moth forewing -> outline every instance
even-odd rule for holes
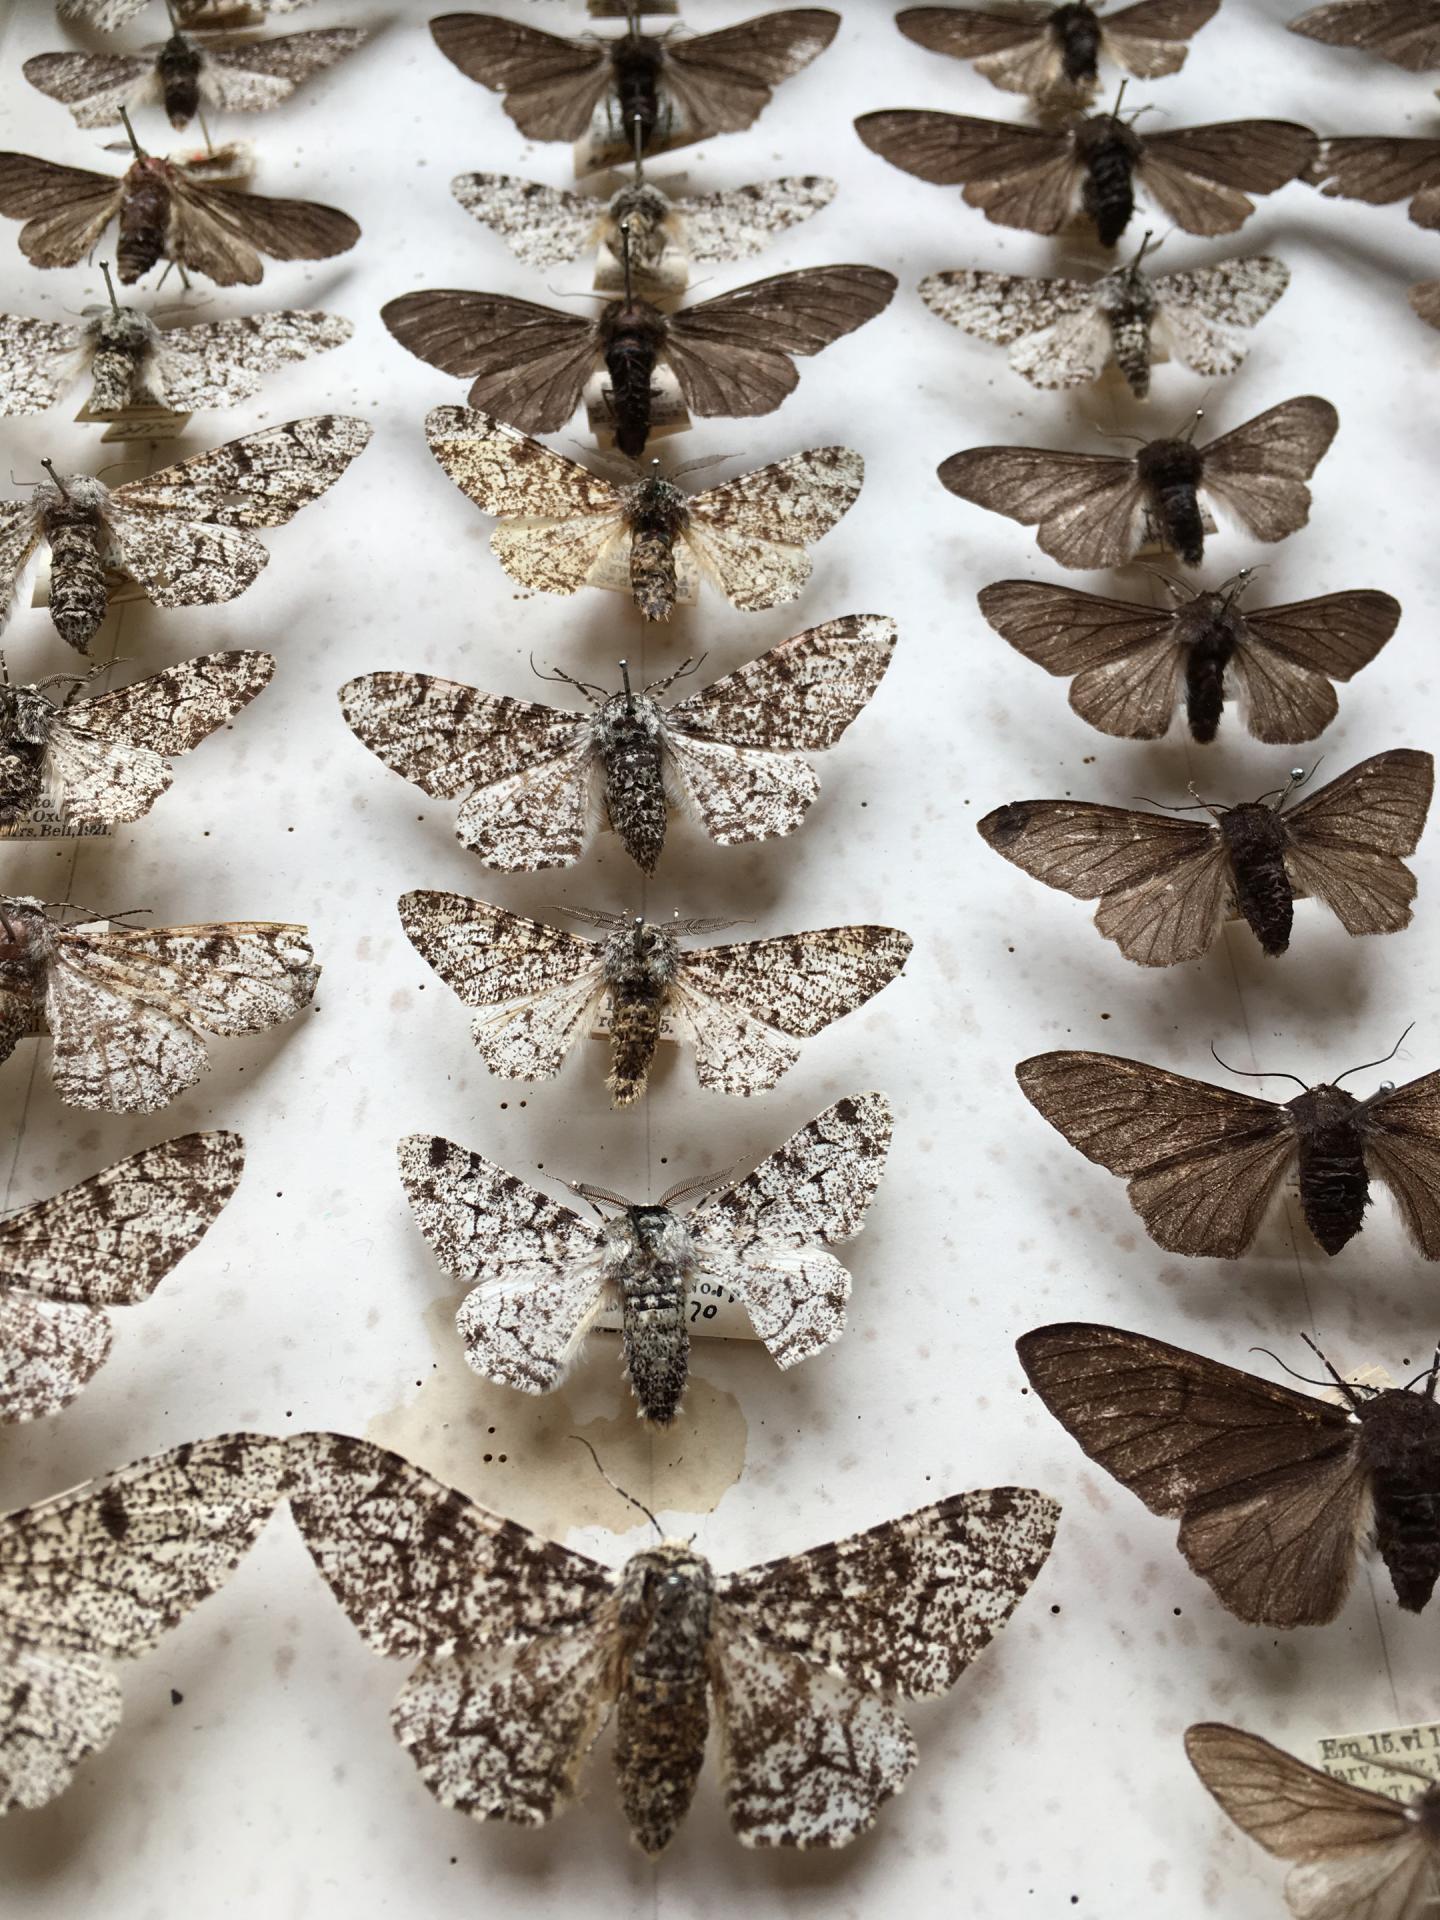
[[[1289,30],[1325,44],[1370,52],[1408,71],[1418,73],[1440,66],[1440,25],[1428,0],[1331,0],[1286,22]]]

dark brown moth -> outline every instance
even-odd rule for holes
[[[1383,1388],[1349,1383],[1325,1363],[1341,1403],[1276,1384],[1142,1335],[1106,1326],[1071,1323],[1035,1329],[1016,1342],[1020,1361],[1035,1392],[1087,1454],[1156,1513],[1181,1520],[1178,1544],[1187,1562],[1232,1613],[1250,1623],[1286,1628],[1327,1623],[1338,1615],[1367,1542],[1379,1551],[1402,1609],[1421,1611],[1440,1576],[1440,1408],[1435,1401],[1438,1359],[1410,1388]]]
[[[906,9],[895,17],[900,33],[933,52],[974,61],[976,70],[998,88],[1027,95],[1045,108],[1057,110],[1089,102],[1098,90],[1101,57],[1138,77],[1153,78],[1180,71],[1189,52],[1188,42],[1215,13],[1220,0],[1146,0],[1105,13],[1081,0],[1010,0],[992,11],[965,6],[929,6]]]
[[[1398,602],[1379,590],[1354,590],[1266,608],[1245,609],[1240,601],[1254,573],[1244,570],[1218,590],[1192,592],[1179,583],[1164,581],[1172,604],[1155,607],[1090,595],[1068,587],[1018,580],[1000,581],[981,590],[978,603],[986,620],[1017,650],[1055,676],[1071,677],[1070,706],[1100,732],[1123,738],[1158,739],[1166,733],[1181,699],[1191,737],[1202,744],[1216,739],[1226,701],[1239,697],[1242,720],[1254,737],[1268,744],[1295,744],[1315,738],[1333,720],[1339,706],[1331,680],[1347,681],[1372,660],[1394,632],[1402,611]]]
[[[794,9],[766,14],[708,35],[642,34],[634,17],[620,38],[564,38],[490,14],[452,13],[431,20],[430,30],[441,52],[469,78],[504,96],[504,111],[530,139],[577,141],[589,132],[603,143],[591,159],[599,166],[638,152],[655,153],[750,126],[770,100],[773,88],[805,67],[832,42],[841,16],[823,9]]]
[[[1235,121],[1143,134],[1117,111],[1078,118],[1060,130],[919,110],[887,110],[863,115],[854,123],[863,143],[899,168],[934,184],[963,186],[965,200],[995,223],[1046,234],[1058,233],[1077,213],[1093,226],[1102,247],[1114,247],[1133,217],[1137,184],[1175,225],[1190,233],[1209,236],[1236,231],[1255,209],[1249,195],[1273,192],[1302,173],[1315,156],[1317,136],[1300,124],[1268,120]]]
[[[1331,0],[1287,22],[1289,30],[1325,44],[1370,52],[1413,73],[1440,67],[1440,7],[1432,0]]]
[[[1232,1821],[1270,1854],[1295,1863],[1285,1881],[1285,1899],[1296,1920],[1426,1920],[1440,1902],[1440,1783],[1402,1762],[1380,1761],[1409,1779],[1409,1795],[1398,1800],[1309,1766],[1260,1737],[1221,1723],[1191,1725],[1185,1736],[1186,1753],[1201,1782]]]
[[[1440,139],[1377,135],[1325,139],[1305,178],[1327,197],[1340,197],[1378,205],[1409,199],[1409,218],[1424,229],[1440,228]]]
[[[1296,898],[1313,897],[1331,908],[1349,934],[1395,933],[1410,924],[1416,881],[1401,856],[1415,851],[1434,789],[1430,754],[1399,748],[1364,761],[1286,812],[1282,809],[1303,774],[1275,793],[1227,807],[1205,805],[1214,824],[1069,800],[1020,801],[1001,807],[977,822],[977,831],[996,852],[1034,877],[1079,899],[1100,899],[1095,925],[1128,959],[1145,966],[1166,966],[1197,958],[1215,942],[1227,917],[1243,916],[1267,956],[1279,956],[1289,947]]]
[[[1361,1230],[1374,1179],[1388,1187],[1406,1234],[1424,1259],[1440,1259],[1440,1072],[1397,1087],[1388,1081],[1362,1102],[1339,1085],[1354,1067],[1331,1083],[1316,1083],[1283,1105],[1191,1079],[1130,1059],[1079,1050],[1036,1055],[1015,1068],[1021,1090],[1037,1111],[1089,1160],[1126,1179],[1128,1196],[1152,1240],[1168,1251],[1206,1258],[1237,1258],[1249,1247],[1287,1174],[1297,1173],[1301,1214],[1324,1252],[1334,1256]]]
[[[450,290],[423,291],[400,296],[381,309],[382,320],[401,345],[443,371],[472,380],[467,402],[528,433],[555,432],[576,411],[593,370],[605,368],[616,447],[629,456],[641,455],[650,436],[656,367],[669,368],[690,411],[698,417],[753,417],[775,411],[799,381],[792,356],[811,356],[871,320],[889,304],[897,284],[894,276],[874,267],[843,265],[782,274],[669,314],[629,289],[592,319],[500,295]]]
[[[263,276],[262,254],[278,260],[323,259],[349,250],[359,238],[360,226],[342,211],[316,203],[255,195],[230,186],[206,184],[172,161],[145,153],[130,135],[136,152],[132,165],[118,178],[11,152],[0,153],[0,214],[25,221],[18,239],[26,258],[42,269],[76,265],[91,251],[112,219],[118,221],[117,270],[123,284],[132,284],[164,259],[224,286],[258,284]]]
[[[306,79],[325,70],[364,44],[372,30],[360,28],[330,28],[228,46],[206,44],[177,31],[167,41],[132,55],[79,52],[43,53],[25,60],[23,70],[31,85],[69,108],[77,125],[84,128],[121,124],[121,109],[160,104],[173,127],[183,129],[203,106],[231,112],[259,112],[280,104]]]
[[[1144,441],[1133,456],[1083,454],[1022,447],[990,446],[952,454],[937,470],[943,486],[959,497],[1036,529],[1039,548],[1064,565],[1078,570],[1121,566],[1145,548],[1160,547],[1194,567],[1203,559],[1207,503],[1224,510],[1259,541],[1276,542],[1306,524],[1312,499],[1306,483],[1339,429],[1339,416],[1329,401],[1310,395],[1286,401],[1210,442],[1198,445],[1192,437],[1199,413],[1187,434]]]
[[[1440,280],[1432,280],[1415,284],[1409,290],[1408,299],[1413,311],[1430,327],[1440,329]]]
[[[723,1575],[688,1542],[664,1538],[613,1569],[486,1510],[391,1452],[338,1433],[304,1433],[289,1442],[291,1511],[321,1576],[373,1650],[415,1662],[391,1713],[392,1729],[438,1802],[475,1817],[540,1827],[573,1802],[585,1760],[613,1712],[617,1722],[615,1765],[621,1810],[634,1839],[649,1856],[663,1851],[687,1814],[701,1772],[712,1710],[718,1723],[725,1808],[738,1841],[750,1847],[840,1848],[868,1829],[914,1768],[918,1751],[898,1702],[945,1692],[1010,1617],[1046,1561],[1059,1515],[1057,1503],[1030,1488],[1002,1487],[965,1492],[840,1540]]]

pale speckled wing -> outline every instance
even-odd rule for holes
[[[225,111],[253,112],[266,110],[284,101],[301,83],[359,49],[370,37],[372,29],[337,27],[307,31],[234,46],[207,47],[203,50],[199,85],[202,99]]]
[[[672,202],[672,213],[682,228],[684,250],[693,263],[702,264],[741,260],[757,255],[775,235],[808,219],[831,202],[837,190],[835,181],[817,176],[791,176],[708,195],[679,197]]]
[[[172,784],[173,772],[160,754],[92,733],[85,724],[84,704],[57,717],[49,730],[42,766],[43,791],[60,816],[60,831],[71,833],[96,832],[143,817]]]
[[[1008,356],[1011,367],[1033,385],[1043,390],[1055,390],[1093,383],[1102,376],[1113,355],[1113,333],[1103,314],[1093,310],[1063,317],[1052,326],[1014,343]]]
[[[689,500],[689,519],[682,536],[702,571],[735,607],[748,611],[768,608],[798,597],[814,565],[803,548],[825,535],[853,505],[863,484],[864,462],[859,454],[841,446],[811,449],[696,495]]]
[[[343,1609],[370,1646],[381,1655],[442,1657],[479,1643],[520,1644],[545,1635],[581,1630],[610,1602],[619,1577],[598,1563],[489,1512],[398,1456],[359,1438],[323,1432],[297,1435],[286,1445],[291,1512],[318,1569]]]
[[[965,450],[949,457],[938,469],[942,484],[954,495],[1035,529],[1039,547],[1062,565],[1077,569],[1097,569],[1124,565],[1144,542],[1147,524],[1146,500],[1135,459],[1021,447],[993,446]]]
[[[1051,326],[1062,315],[1081,314],[1094,307],[1095,284],[1063,278],[1047,278],[1005,274],[976,269],[936,272],[920,282],[917,291],[933,313],[963,331],[993,344],[1006,346]]]
[[[689,1040],[694,1053],[697,1080],[708,1090],[744,1096],[773,1088],[799,1058],[799,1045],[755,1020],[739,1005],[690,988],[683,971],[670,989],[666,1012],[676,1032]]]
[[[230,528],[271,528],[285,525],[303,507],[317,500],[337,481],[372,438],[373,427],[356,417],[321,415],[291,421],[259,431],[202,452],[114,490],[111,498],[131,513],[173,513]]]
[[[687,951],[681,957],[681,977],[688,991],[737,1005],[779,1032],[798,1038],[811,1037],[842,1016],[857,1009],[897,977],[913,945],[907,934],[887,927],[858,925],[813,930],[766,939]]]
[[[41,320],[14,314],[0,314],[0,415],[11,416],[38,413],[53,405],[72,377],[81,339],[80,330],[72,323]]]
[[[113,31],[125,24],[149,4],[149,0],[57,0],[56,10],[59,19],[73,21],[100,31]],[[213,17],[217,9],[223,14],[228,0],[172,0],[175,18],[180,27],[201,26],[214,23]],[[307,4],[309,0],[244,0],[247,8],[263,14],[285,14]]]
[[[523,263],[542,269],[574,261],[594,241],[605,214],[604,200],[504,174],[476,172],[458,175],[451,181],[450,193],[467,212],[498,234]]]
[[[60,52],[39,54],[23,62],[24,77],[40,92],[68,107],[78,128],[90,128],[120,124],[120,111],[154,103],[160,98],[161,86],[156,60],[158,48],[151,47],[136,56],[88,52]]]
[[[807,762],[792,754],[783,755],[666,733],[665,742],[669,767],[684,803],[697,815],[710,837],[719,845],[746,844],[789,834],[799,827],[820,789],[819,778]]]
[[[101,1309],[50,1300],[28,1292],[0,1290],[0,1423],[17,1423],[55,1415],[73,1400],[107,1359],[113,1337],[110,1322]],[[0,1757],[0,1778],[4,1772],[4,1760]],[[0,1756],[3,1752],[3,1738],[0,1734]],[[0,1672],[5,1664],[0,1654]]]
[[[236,405],[258,392],[264,374],[344,344],[354,333],[350,320],[316,310],[280,310],[167,329],[160,335],[155,360],[155,378],[166,404],[179,411]]]
[[[166,1007],[146,1003],[128,992],[68,966],[51,966],[46,984],[44,1016],[53,1041],[51,1072],[57,1096],[69,1105],[120,1112],[154,1112],[199,1080],[209,1065],[205,1043],[183,1017]]]
[[[83,1759],[105,1747],[118,1728],[123,1711],[120,1683],[102,1660],[83,1652],[58,1653],[20,1635],[0,1634],[0,1813],[42,1807],[63,1792]]]
[[[139,584],[153,604],[168,608],[225,603],[246,591],[268,564],[269,552],[259,540],[243,530],[185,518],[177,511],[131,512],[113,496],[105,519],[114,561]]]
[[[729,1627],[877,1692],[920,1698],[947,1690],[1006,1622],[1038,1574],[1049,1553],[1060,1511],[1057,1502],[1029,1488],[999,1487],[959,1494],[839,1541],[738,1571],[717,1581],[717,1602]]]
[[[0,502],[0,629],[11,616],[18,579],[39,547],[41,536],[36,512],[30,500]]]
[[[716,1619],[710,1654],[711,1683],[720,1727],[720,1766],[726,1809],[737,1838],[747,1847],[838,1848],[871,1827],[883,1803],[902,1789],[919,1756],[914,1737],[895,1705],[870,1690],[791,1651],[762,1643],[731,1623],[728,1607]]]
[[[1213,377],[1233,372],[1243,361],[1249,348],[1238,333],[1259,323],[1289,285],[1289,271],[1282,261],[1268,255],[1224,261],[1213,267],[1157,276],[1152,283],[1158,322],[1174,356],[1194,371]]]

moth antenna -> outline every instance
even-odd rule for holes
[[[644,690],[648,696],[664,692],[679,679],[698,671],[699,667],[708,656],[708,652],[692,658],[687,657],[677,668],[661,679],[649,684]]]
[[[1356,1072],[1364,1071],[1369,1068],[1386,1064],[1395,1057],[1416,1023],[1412,1021],[1407,1026],[1391,1050],[1382,1058],[1347,1069],[1330,1084],[1337,1087],[1344,1078]]]
[[[56,470],[51,459],[45,458],[40,463],[45,470],[63,498],[69,499],[68,489]]]
[[[1345,1380],[1323,1352],[1310,1334],[1306,1331],[1301,1337],[1320,1361],[1336,1387],[1344,1394],[1348,1402],[1353,1406],[1357,1403],[1360,1391],[1356,1384]]]
[[[1244,593],[1257,572],[1262,570],[1263,562],[1240,570],[1222,585],[1220,591],[1223,597],[1223,604],[1227,608]]]
[[[1332,1383],[1324,1379],[1318,1380],[1300,1374],[1278,1355],[1271,1350],[1260,1346],[1248,1348],[1249,1352],[1262,1354],[1268,1357],[1293,1378],[1307,1385],[1322,1389]],[[1348,1387],[1349,1383],[1340,1383]]]
[[[127,109],[122,105],[119,109],[119,114],[135,158],[139,160],[146,158],[145,150],[141,148],[130,121]]]
[[[1149,796],[1132,794],[1131,798],[1162,810],[1175,811],[1188,811],[1203,810],[1211,813],[1213,817],[1219,818],[1217,808],[1202,800],[1192,784],[1189,789],[1194,797],[1195,805],[1179,803],[1166,803],[1155,800]]]
[[[605,689],[583,681],[557,668],[548,671],[542,670],[537,666],[533,652],[530,656],[530,665],[533,673],[543,680],[570,685],[580,691],[593,700],[602,700],[607,697]]]
[[[117,315],[120,311],[120,305],[117,298],[112,280],[109,262],[101,260],[100,264],[101,270],[112,309]]]
[[[739,1162],[723,1170],[678,1182],[665,1191],[655,1205],[663,1208],[731,1181],[739,1170]]]
[[[589,1203],[601,1219],[606,1218],[601,1211],[601,1203],[614,1206],[627,1211],[632,1203],[610,1190],[582,1182],[565,1182],[571,1191]]]
[[[1142,446],[1148,444],[1147,437],[1136,433],[1106,428],[1096,425],[1093,430],[1102,437],[1128,440]]]
[[[1307,1084],[1294,1075],[1287,1073],[1269,1073],[1261,1071],[1235,1069],[1222,1059],[1211,1042],[1210,1049],[1212,1056],[1225,1071],[1239,1077],[1274,1078],[1289,1078],[1304,1090],[1309,1091]]]
[[[573,1434],[569,1437],[583,1446],[589,1451],[597,1471],[614,1492],[646,1516],[663,1541],[664,1534],[653,1512],[642,1502],[619,1485],[605,1470],[593,1445],[581,1435]]]
[[[119,924],[125,919],[139,915],[149,915],[153,910],[146,908],[128,909],[113,913],[106,913],[70,900],[59,902],[41,902],[47,912],[73,911],[82,914],[87,918],[112,924]]]

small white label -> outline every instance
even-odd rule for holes
[[[122,409],[93,409],[87,402],[75,416],[77,422],[87,424],[104,424],[106,429],[101,438],[104,443],[139,441],[168,441],[181,436],[192,416],[189,412],[177,413],[161,405],[138,404]]]
[[[758,1338],[740,1297],[717,1281],[699,1281],[691,1288],[687,1303],[687,1326],[691,1337],[706,1337],[737,1340],[753,1340]],[[619,1310],[610,1309],[600,1315],[594,1325],[602,1330],[619,1333],[623,1322]]]
[[[0,822],[0,840],[19,840],[61,838],[75,839],[107,836],[115,831],[110,823],[92,824],[80,827],[67,824],[64,815],[48,801],[41,800],[25,813],[7,822]]]
[[[658,367],[652,372],[649,439],[654,440],[688,430],[692,423],[673,372],[668,367]],[[592,374],[585,388],[583,397],[589,430],[602,450],[609,451],[615,446],[614,419],[608,371],[601,369]]]
[[[1338,1780],[1405,1803],[1414,1797],[1421,1785],[1416,1775],[1440,1782],[1440,1722],[1361,1733],[1323,1737],[1315,1743],[1320,1768]]]

